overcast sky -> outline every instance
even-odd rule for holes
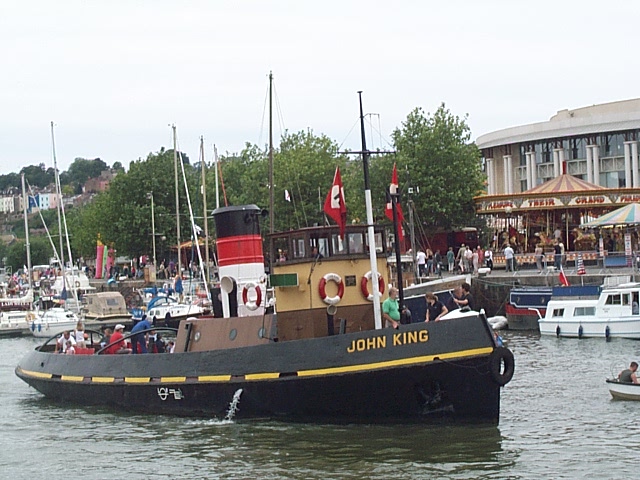
[[[363,90],[364,109],[380,132],[368,130],[370,148],[386,147],[391,133],[416,106],[432,113],[442,101],[457,116],[467,115],[473,138],[499,129],[547,120],[558,110],[639,97],[640,64],[638,60],[640,3],[636,1],[402,1],[212,1],[59,0],[55,1],[3,0],[0,5],[0,174],[19,171],[23,166],[42,163],[52,167],[50,121],[54,121],[58,166],[65,171],[75,158],[101,158],[110,165],[119,160],[126,168],[131,161],[172,145],[170,123],[177,126],[179,148],[197,162],[200,135],[204,136],[207,161],[211,160],[213,143],[220,153],[241,151],[245,142],[264,144],[268,141],[265,107],[269,71],[273,71],[279,111],[275,117],[275,142],[285,128],[292,132],[309,129],[327,135],[345,148],[359,149],[357,90]]]

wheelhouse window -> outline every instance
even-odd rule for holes
[[[564,315],[564,308],[560,308],[562,309],[554,309],[553,312],[553,317],[563,317]]]
[[[607,305],[621,305],[621,295],[619,294],[609,294],[605,303]]]
[[[363,234],[361,233],[347,233],[348,243],[348,247],[349,253],[356,254],[364,253],[364,249]]]

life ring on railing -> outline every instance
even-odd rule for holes
[[[80,282],[76,280],[75,282],[75,286],[76,288],[80,288]]]
[[[260,288],[253,282],[245,283],[242,294],[242,299],[244,304],[249,310],[253,311],[257,309],[261,305],[262,299],[262,293]],[[254,289],[256,293],[256,301],[250,300],[248,294],[250,289]]]
[[[504,347],[496,347],[489,357],[489,367],[492,378],[499,386],[504,386],[512,379],[514,372],[514,357],[512,352],[508,349]]]
[[[368,292],[368,281],[372,279],[372,273],[373,272],[369,271],[362,277],[360,287],[361,287],[361,291],[364,297],[369,301],[373,301],[373,293]],[[385,284],[384,279],[380,273],[378,273],[378,288],[381,295],[385,292]]]
[[[320,280],[319,285],[319,294],[324,303],[331,305],[335,305],[339,303],[343,296],[344,292],[344,284],[341,278],[338,274],[332,273],[328,273]],[[327,296],[326,291],[326,285],[328,281],[333,281],[337,284],[338,290],[336,295],[331,297]]]

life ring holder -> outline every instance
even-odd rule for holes
[[[368,292],[368,281],[372,279],[372,273],[373,272],[369,271],[362,277],[360,287],[361,287],[361,291],[363,295],[368,301],[373,302],[373,293]],[[385,282],[383,277],[378,271],[378,289],[381,296],[385,290]]]
[[[247,282],[244,286],[242,293],[242,299],[244,304],[249,310],[254,311],[261,305],[262,301],[262,293],[260,288],[256,284],[252,282]],[[256,293],[256,301],[250,300],[248,294],[250,289],[254,289]]]
[[[513,353],[508,349],[504,347],[496,347],[489,357],[489,369],[493,380],[500,386],[506,385],[513,377],[515,365]]]
[[[333,273],[328,273],[320,280],[318,288],[320,296],[323,302],[329,305],[334,305],[338,304],[341,300],[344,294],[344,284],[341,277],[337,274]],[[326,291],[326,284],[331,281],[336,282],[338,289],[336,296],[327,296]]]

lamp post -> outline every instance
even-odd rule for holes
[[[152,240],[153,258],[154,272],[157,268],[156,249],[155,229],[154,206],[153,192],[149,192],[147,195],[147,198],[150,198],[151,204],[151,214],[152,236]]]

